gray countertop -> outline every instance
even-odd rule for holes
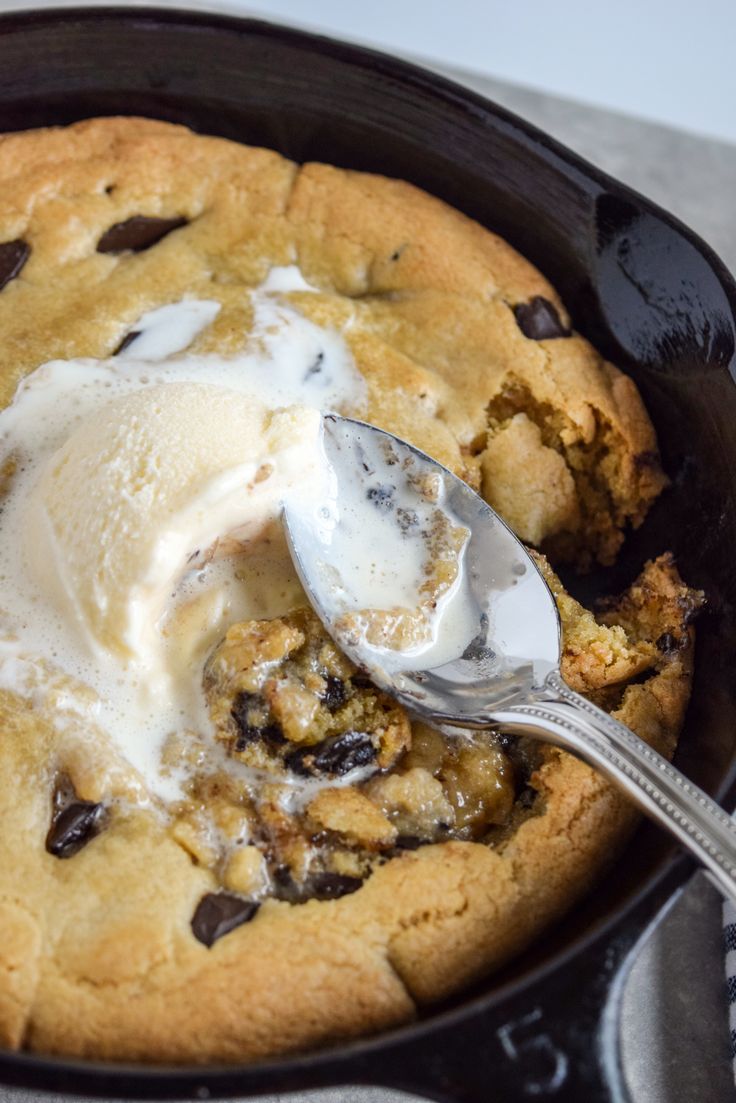
[[[626,986],[621,1026],[625,1065],[634,1103],[733,1103],[736,1098],[730,1064],[719,897],[702,876],[698,876],[642,951]],[[498,81],[450,71],[446,73],[531,121],[614,176],[626,182],[681,218],[716,250],[732,271],[736,271],[736,220],[731,217],[731,206],[736,190],[736,147],[515,87]],[[264,1103],[404,1103],[417,1097],[382,1090],[345,1088],[265,1098]],[[0,1103],[27,1103],[32,1094],[0,1089]]]
[[[639,191],[678,217],[712,246],[732,272],[736,274],[736,217],[732,214],[736,189],[736,146],[543,94],[499,81],[447,69],[437,71],[468,86],[533,123],[605,171]]]

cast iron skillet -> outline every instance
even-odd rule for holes
[[[99,114],[144,114],[187,124],[203,132],[271,147],[298,161],[314,159],[411,180],[503,235],[557,284],[579,330],[635,377],[658,429],[664,461],[673,483],[612,573],[586,581],[586,597],[603,585],[609,592],[631,579],[645,557],[671,547],[688,582],[706,589],[710,605],[699,627],[695,692],[677,761],[681,768],[730,808],[734,803],[736,584],[731,552],[736,543],[736,463],[735,286],[718,258],[683,225],[522,121],[462,87],[377,53],[254,21],[172,10],[96,8],[23,13],[0,17],[0,131],[61,123]],[[621,985],[640,933],[669,905],[693,868],[663,835],[644,825],[633,844],[589,900],[505,971],[408,1027],[336,1049],[252,1067],[156,1068],[106,1066],[7,1053],[0,1055],[0,1080],[29,1087],[102,1095],[167,1098],[243,1095],[345,1083],[383,1084],[447,1101],[602,1100],[626,1098],[615,1030]]]

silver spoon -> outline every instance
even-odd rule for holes
[[[324,449],[332,471],[332,499],[314,507],[305,502],[288,501],[283,508],[287,540],[301,583],[321,620],[346,654],[407,708],[434,723],[500,730],[534,737],[569,750],[608,777],[650,817],[676,837],[702,865],[723,894],[736,902],[736,823],[703,792],[634,733],[565,685],[560,673],[560,623],[554,598],[525,548],[496,513],[461,480],[425,454],[388,433],[358,421],[329,414],[324,416]],[[468,530],[461,579],[447,597],[437,641],[417,653],[374,645],[345,626],[346,615],[366,607],[389,608],[395,597],[395,582],[405,565],[420,562],[427,519],[438,509]]]

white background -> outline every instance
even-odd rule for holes
[[[323,29],[334,34],[510,80],[528,86],[736,142],[736,0],[524,0],[257,0],[237,7],[275,19]]]

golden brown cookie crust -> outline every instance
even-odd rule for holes
[[[296,263],[321,294],[290,296],[297,309],[325,325],[351,324],[344,334],[369,388],[368,418],[426,449],[483,490],[491,502],[515,501],[520,467],[527,472],[523,490],[534,500],[550,478],[558,489],[555,508],[513,519],[525,537],[565,559],[612,561],[627,523],[638,524],[663,484],[653,431],[634,385],[577,336],[530,341],[518,326],[513,308],[541,296],[555,308],[563,329],[569,321],[552,287],[504,241],[409,184],[318,165],[296,166],[278,156],[150,120],[120,118],[0,138],[0,242],[24,240],[32,250],[22,272],[0,292],[0,404],[8,403],[21,376],[51,358],[107,357],[142,313],[187,295],[221,301],[223,309],[193,351],[240,349],[252,317],[247,291],[262,282],[271,266]],[[386,862],[353,896],[299,905],[267,900],[256,917],[207,948],[192,937],[191,918],[200,897],[218,887],[152,809],[117,810],[106,828],[69,862],[44,850],[54,776],[60,768],[72,773],[79,794],[94,799],[100,771],[60,743],[53,727],[4,690],[0,695],[0,770],[15,782],[0,790],[0,1041],[48,1053],[155,1062],[242,1061],[324,1044],[394,1025],[521,949],[580,896],[620,845],[633,820],[630,809],[597,774],[562,752],[549,749],[535,779],[545,806],[495,848],[462,841],[429,846]],[[687,593],[669,559],[648,566],[639,590],[597,623],[557,587],[567,636],[562,671],[571,684],[595,695],[663,753],[671,754],[689,694],[693,630],[687,626]],[[109,227],[139,215],[188,221],[145,252],[113,255],[96,250]],[[656,642],[666,633],[679,641],[664,653]],[[524,464],[498,463],[519,447]],[[648,679],[625,689],[633,672]]]
[[[612,562],[627,523],[637,525],[664,484],[653,431],[633,382],[604,361],[581,336],[530,341],[517,323],[514,308],[542,297],[557,313],[563,333],[570,322],[556,293],[536,270],[498,237],[410,184],[314,163],[298,167],[269,151],[249,148],[155,121],[119,118],[87,121],[64,130],[42,130],[0,138],[0,242],[25,241],[32,251],[19,276],[8,284],[0,301],[0,402],[8,402],[22,374],[48,359],[109,355],[144,311],[188,295],[220,300],[223,309],[192,351],[239,349],[251,317],[246,291],[261,282],[272,265],[298,263],[306,279],[324,293],[292,295],[299,310],[323,324],[351,324],[344,335],[369,386],[369,418],[425,449],[477,485],[484,468],[484,494],[502,510],[516,491],[509,463],[496,491],[492,444],[501,433],[506,455],[521,447],[516,479],[525,471],[524,494],[550,478],[550,449],[555,453],[564,504],[530,529],[516,516],[522,538],[548,544],[559,558]],[[110,227],[138,216],[188,220],[154,247],[134,254],[99,253],[96,246]],[[521,408],[539,429],[538,439],[527,433],[522,446],[507,426]]]

